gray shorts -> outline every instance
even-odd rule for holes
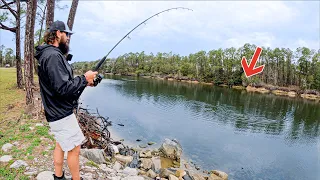
[[[78,122],[74,113],[72,114],[59,120],[53,122],[49,122],[50,129],[51,131],[54,135],[55,139],[60,145],[63,151],[69,151],[76,147],[76,146],[80,145],[84,142],[85,138],[79,126]]]

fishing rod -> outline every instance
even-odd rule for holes
[[[108,53],[107,55],[102,58],[93,70],[93,71],[97,71],[105,61],[110,53],[117,47],[120,42],[124,39],[132,32],[141,25],[148,21],[150,19],[156,16],[157,16],[162,13],[167,12],[171,10],[177,9],[176,10],[180,9],[189,10],[193,11],[193,10],[188,8],[182,7],[176,7],[174,8],[170,8],[157,13],[151,16],[136,26],[130,31],[119,41],[118,41]],[[97,86],[98,82],[99,84],[103,78],[103,75],[99,74],[98,74],[97,78],[94,79],[94,86]]]

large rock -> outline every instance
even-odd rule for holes
[[[179,180],[179,178],[171,174],[169,176],[169,180]]]
[[[220,177],[224,180],[228,180],[228,176],[227,173],[226,173],[222,171],[216,170],[214,170],[210,172]]]
[[[126,177],[121,179],[122,180],[144,180],[144,178],[140,176],[130,176]]]
[[[142,158],[151,158],[152,156],[151,152],[152,151],[148,150],[143,152],[142,151],[140,152],[139,157]]]
[[[129,164],[133,159],[133,157],[131,156],[125,156],[118,154],[119,155],[115,155],[115,159],[126,164]]]
[[[137,169],[128,167],[125,168],[125,170],[124,168],[122,173],[128,176],[137,176],[138,174],[138,173]]]
[[[198,174],[191,174],[192,179],[195,180],[205,180],[205,179],[202,175]]]
[[[122,166],[119,162],[115,162],[115,164],[113,166],[113,170],[118,171],[120,170]]]
[[[5,155],[0,158],[0,162],[10,162],[8,161],[12,160],[12,156],[10,155]]]
[[[28,166],[28,165],[25,161],[19,160],[15,161],[10,167],[11,168],[17,169],[23,166]]]
[[[150,168],[146,175],[149,177],[150,177],[154,179],[157,177],[157,174],[151,169]]]
[[[38,180],[54,180],[53,176],[54,172],[48,171],[44,171],[40,173],[39,173],[36,178]]]
[[[6,152],[10,151],[12,149],[13,145],[9,143],[7,143],[3,145],[2,148],[3,151]]]
[[[210,177],[209,175],[208,180],[224,180],[222,178],[214,174],[210,174]]]
[[[109,177],[108,179],[113,180],[121,180],[121,177],[117,176],[113,177]]]
[[[182,154],[182,148],[180,144],[177,140],[171,140],[166,138],[164,142],[159,149],[160,153],[160,155],[165,157],[168,158],[175,160],[180,161],[180,158]]]
[[[178,169],[175,174],[175,176],[181,178],[186,175],[186,172],[184,170],[180,169]]]
[[[151,158],[153,165],[154,170],[153,168],[153,170],[158,173],[160,171],[161,167],[161,161],[160,157],[153,157]]]
[[[152,169],[153,165],[153,163],[151,159],[149,158],[141,158],[140,161],[140,168],[147,171],[147,170]]]
[[[24,172],[24,175],[31,176],[37,174],[37,173],[36,169],[35,171],[30,171]]]
[[[99,165],[99,167],[100,169],[108,174],[112,173],[116,173],[116,171],[115,170],[108,167],[107,166],[106,164],[103,164]]]
[[[98,164],[106,163],[106,156],[104,151],[102,150],[104,149],[81,149],[80,152],[81,155],[90,160]]]
[[[170,174],[171,175],[173,175],[175,174],[171,171],[167,169],[161,168],[163,169],[160,169],[159,177],[160,176],[162,178],[168,178]]]

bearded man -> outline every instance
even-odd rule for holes
[[[87,86],[93,86],[93,81],[96,76],[97,72],[88,71],[83,75],[74,77],[72,67],[67,61],[65,56],[69,53],[69,40],[72,33],[63,21],[55,21],[46,32],[44,36],[45,44],[37,47],[35,56],[38,61],[38,72],[41,95],[47,121],[56,141],[56,144],[53,155],[55,172],[53,176],[55,180],[61,179],[65,179],[63,168],[64,152],[67,152],[67,161],[73,180],[80,180],[79,163],[80,146],[85,139],[85,138],[80,128],[73,110],[77,105],[79,97]]]

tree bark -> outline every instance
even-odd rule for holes
[[[67,24],[70,30],[72,31],[75,17],[78,4],[79,0],[73,0],[72,3],[69,13]],[[70,36],[69,40],[69,44],[70,44],[71,38]]]
[[[20,13],[17,13],[16,26],[16,65],[17,81],[17,85],[19,89],[22,89],[23,87],[23,78],[21,64],[21,53],[20,36]],[[17,12],[20,12],[20,0],[18,0],[16,1],[17,7]]]
[[[34,55],[34,31],[36,16],[37,4],[37,0],[35,0],[33,5],[32,12],[31,24],[30,35],[30,52],[32,56],[31,56],[32,58],[30,60],[30,77],[31,83],[34,87],[35,84],[34,83],[34,70],[33,72],[34,66],[34,58],[35,60]]]
[[[55,0],[47,0],[47,9],[46,24],[46,29],[48,29],[53,22],[54,20],[54,14]]]
[[[67,24],[70,30],[74,29],[73,28],[74,21],[75,17],[78,4],[79,0],[73,0],[72,3],[69,13],[68,20]]]
[[[45,19],[45,15],[47,14],[45,14],[47,7],[47,5],[45,5],[45,7],[43,11],[42,10],[43,14],[41,18],[41,26],[39,36],[38,42],[38,46],[42,45],[40,44],[41,40],[41,39],[43,28],[44,21]],[[38,65],[37,67],[38,62],[37,59],[34,58],[34,64],[33,62],[34,66],[34,70],[37,75],[38,73]]]
[[[33,72],[32,69],[32,61],[34,57],[34,53],[33,55],[34,49],[34,35],[35,17],[35,10],[33,10],[37,8],[37,0],[31,0],[27,1],[27,15],[26,19],[25,40],[25,47],[24,56],[25,60],[24,67],[25,82],[26,96],[26,104],[29,105],[34,104],[32,84],[33,80],[34,79],[30,79],[33,77],[31,73]]]

